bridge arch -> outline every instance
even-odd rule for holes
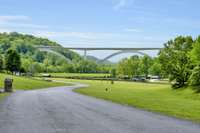
[[[99,62],[103,62],[115,56],[125,53],[136,53],[142,55],[147,55],[147,54],[139,51],[133,50],[123,50],[116,52],[106,57]]]
[[[71,60],[67,58],[63,55],[51,49],[47,48],[39,48],[40,51],[45,52],[51,53],[61,57],[65,59],[66,59],[67,62],[71,64],[73,62]]]
[[[110,55],[99,61],[99,62],[103,62],[109,59],[114,56],[124,53],[136,53],[142,55],[148,55],[140,51],[156,50],[160,50],[163,48],[154,48],[156,47],[152,48],[118,48],[120,47],[116,48],[97,48],[93,47],[89,48],[85,47],[62,47],[63,49],[78,50],[84,51],[84,59],[88,58],[87,57],[87,51],[103,50],[116,50],[119,52],[116,52]],[[49,52],[53,52],[53,53],[58,55],[59,54],[60,56],[64,56],[60,54],[55,51],[53,51],[54,48],[58,48],[58,46],[37,46],[37,48],[41,49],[41,50]],[[66,58],[66,61],[67,59],[70,63],[72,61]]]

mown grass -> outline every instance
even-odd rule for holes
[[[150,111],[158,112],[167,115],[179,118],[181,118],[195,121],[200,122],[200,94],[196,93],[191,89],[190,88],[178,90],[175,90],[171,89],[170,85],[162,84],[139,83],[133,82],[122,82],[118,81],[113,84],[113,85],[109,83],[111,82],[105,81],[100,81],[78,80],[73,80],[59,79],[59,80],[79,82],[87,84],[91,85],[90,86],[86,88],[75,89],[74,91],[83,94],[100,98],[114,102],[135,107],[141,108]],[[108,91],[106,91],[106,88],[108,88]]]
[[[0,93],[0,101],[5,97],[9,95],[8,93]]]
[[[51,82],[43,80],[36,79],[32,78],[22,77],[10,75],[4,74],[0,74],[0,88],[3,88],[4,86],[4,79],[7,78],[12,78],[14,82],[13,83],[13,89],[18,90],[25,90],[38,89],[52,87],[60,86],[64,86],[69,85],[64,83]]]
[[[87,77],[91,78],[96,77],[101,78],[110,76],[110,74],[100,73],[48,73],[52,76],[56,76],[65,77]],[[41,74],[37,74],[36,76],[42,76],[42,72]]]

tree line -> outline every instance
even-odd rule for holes
[[[147,55],[143,56],[143,57],[136,55],[133,56],[129,58],[125,58],[120,61],[117,65],[116,68],[116,72],[118,76],[118,77],[132,78],[136,76],[142,76],[146,78],[150,75],[162,76],[161,66],[159,62],[158,58],[154,57],[154,58]]]
[[[94,61],[89,60],[85,60],[78,54],[69,50],[62,49],[61,45],[44,38],[40,38],[29,35],[20,34],[15,32],[13,33],[0,33],[0,71],[4,70],[9,71],[13,73],[18,72],[29,73],[52,72],[57,72],[100,73],[111,73],[113,77],[127,77],[131,79],[135,76],[142,76],[147,78],[149,74],[150,75],[154,75],[165,78],[168,78],[172,84],[173,88],[179,88],[190,85],[193,86],[200,86],[200,36],[194,39],[190,36],[179,36],[169,41],[164,44],[164,48],[160,51],[157,57],[143,56],[139,56],[135,55],[129,58],[124,58],[118,63],[113,65],[99,64]],[[54,50],[63,56],[60,56],[52,53],[39,51],[34,45],[54,46],[58,46],[58,48]]]
[[[194,39],[190,36],[179,36],[172,40],[171,40],[164,44],[164,48],[159,52],[158,57],[154,57],[154,58],[147,56],[139,57],[141,56],[133,56],[130,58],[126,58],[120,61],[117,66],[116,69],[118,76],[127,76],[130,78],[140,75],[147,77],[147,75],[151,74],[152,75],[156,75],[164,78],[168,78],[174,88],[179,88],[190,85],[191,86],[199,86],[200,84],[200,36],[195,39]]]

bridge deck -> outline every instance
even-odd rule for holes
[[[119,48],[115,48],[109,47],[110,48],[96,47],[63,47],[64,49],[79,50],[88,50],[86,51],[91,50],[159,50],[163,48],[121,48],[117,47]],[[48,48],[52,49],[53,48],[58,48],[54,46],[40,46],[37,48]]]

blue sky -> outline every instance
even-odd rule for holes
[[[0,32],[9,32],[14,31],[36,35],[37,36],[46,37],[52,40],[56,41],[64,46],[79,47],[162,47],[166,41],[180,35],[191,35],[195,37],[199,35],[200,27],[200,8],[199,10],[200,0],[166,0],[168,1],[160,0],[1,0],[0,7]],[[101,58],[113,52],[100,52],[97,51],[88,53]],[[120,56],[113,59],[114,60],[122,57]],[[156,54],[151,52],[151,55]]]

